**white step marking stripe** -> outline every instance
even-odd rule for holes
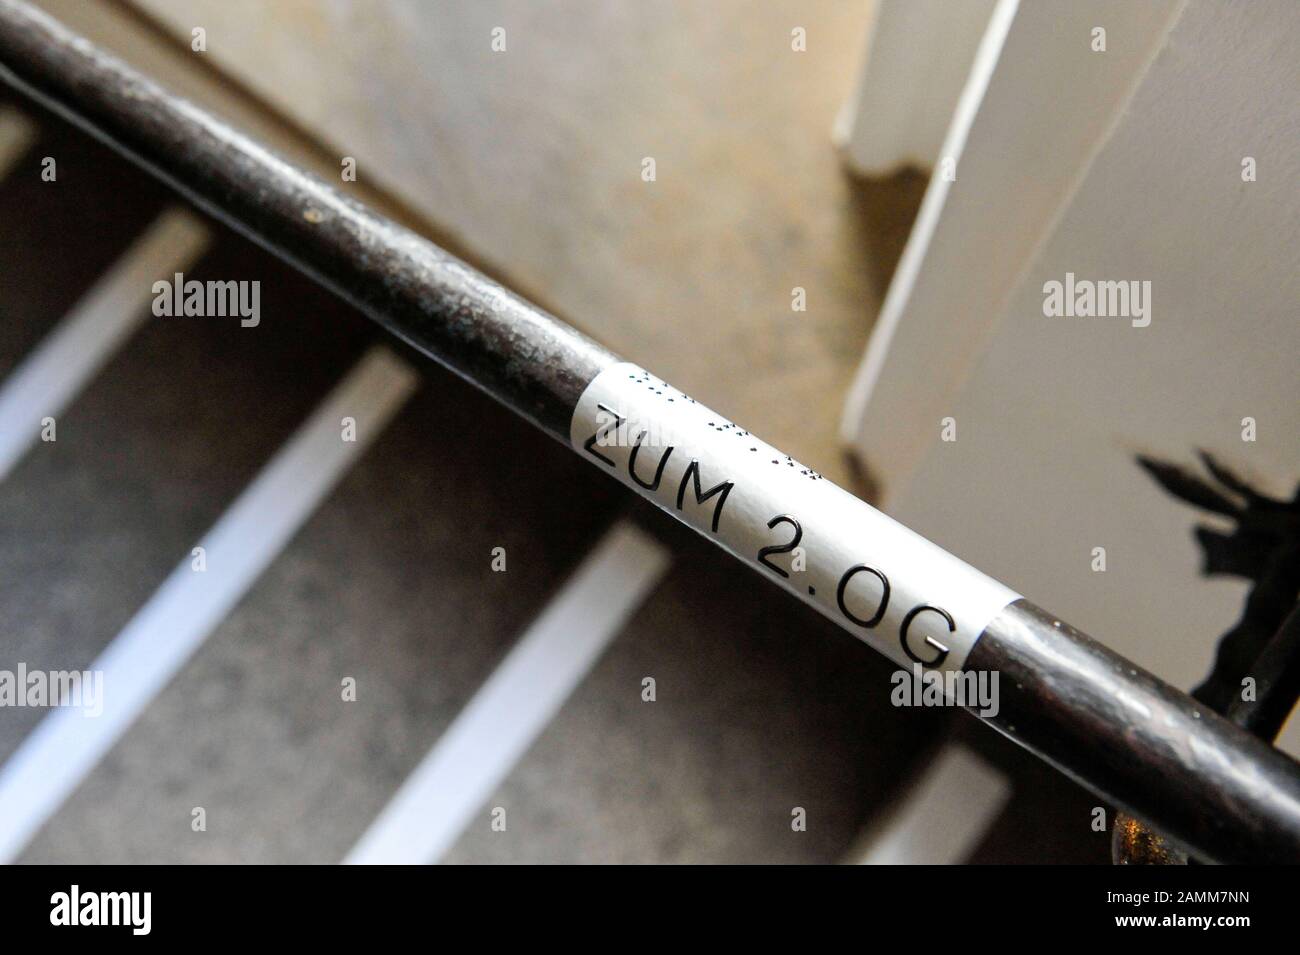
[[[922,777],[901,799],[894,813],[877,832],[868,837],[868,846],[852,861],[873,865],[914,864],[960,864],[974,851],[989,826],[1003,809],[1010,795],[1010,784],[1005,775],[960,745],[948,744],[933,760]]]
[[[610,530],[465,707],[344,860],[350,864],[416,864],[436,861],[446,852],[544,728],[667,569],[671,558],[663,547],[625,521]]]
[[[37,137],[37,129],[34,123],[13,107],[2,107],[0,111],[0,180],[6,177],[35,141]]]
[[[53,709],[0,771],[0,862],[11,862],[235,605],[404,402],[416,385],[416,372],[385,347],[373,348],[278,452],[199,543],[206,549],[206,572],[194,572],[188,555],[90,667],[103,672],[103,713],[91,718],[72,708]],[[356,420],[356,441],[342,441],[341,419],[348,415]]]
[[[172,208],[160,216],[22,363],[11,373],[0,388],[0,480],[4,479],[37,439],[44,416],[56,418],[150,314],[153,282],[183,270],[198,258],[209,242],[209,231],[192,215],[180,208]]]

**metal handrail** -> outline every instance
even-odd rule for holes
[[[598,375],[620,362],[614,354],[424,239],[331,188],[186,100],[181,99],[21,0],[0,0],[0,77],[111,145],[214,215],[334,291],[398,337],[466,379],[566,444],[579,401]],[[1223,862],[1300,862],[1300,766],[1285,755],[1023,598],[999,610],[978,635],[963,665],[966,672],[997,671],[1003,687],[1000,711],[985,722],[1128,812],[1151,823],[1177,845],[1204,860]]]

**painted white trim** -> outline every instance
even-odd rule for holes
[[[959,744],[948,744],[937,755],[920,778],[899,800],[894,811],[880,828],[869,834],[866,844],[855,852],[850,861],[865,865],[960,864],[977,848],[987,830],[1002,811],[1010,797],[1011,787],[1007,776]]]
[[[188,554],[89,669],[103,672],[103,711],[96,717],[71,708],[53,708],[0,770],[0,863],[14,859],[238,602],[412,393],[418,380],[414,370],[385,347],[374,347],[277,453],[198,544],[206,550],[206,571],[197,573]],[[356,441],[343,441],[341,422],[346,415],[356,419]]]
[[[881,486],[884,482],[881,448],[872,449],[870,457],[862,442],[867,405],[873,398],[897,331],[910,302],[944,210],[952,182],[939,175],[930,180],[915,222],[888,289],[863,359],[847,397],[842,426],[842,437],[846,444],[854,445],[870,464],[873,479]],[[966,141],[1019,5],[1019,0],[999,0],[981,42],[941,151],[942,155],[953,157],[960,167]]]
[[[44,416],[56,419],[150,314],[153,282],[183,270],[200,257],[211,239],[208,229],[190,213],[178,207],[165,211],[30,354],[10,374],[0,387],[0,480],[4,479],[36,442]]]
[[[671,559],[666,549],[626,521],[611,529],[531,626],[402,786],[347,856],[347,864],[419,864],[437,861],[451,846],[557,712],[607,646],[667,570]]]
[[[996,4],[996,0],[876,0],[866,48],[856,87],[837,119],[834,137],[849,167],[860,175],[883,176],[909,164],[928,169],[936,162],[977,51]]]
[[[39,132],[35,124],[23,114],[13,107],[2,107],[0,111],[0,179],[5,179],[34,143]]]
[[[1184,7],[1184,0],[1159,0],[1138,4],[1117,0],[1060,5],[999,0],[941,153],[956,158],[956,182],[933,176],[846,402],[841,428],[842,440],[858,452],[888,505],[926,452],[939,438],[941,417],[958,416],[959,395],[1005,309],[1007,299],[1031,264],[1130,99]],[[1104,24],[1108,31],[1108,51],[1097,54],[1090,49],[1091,28]]]
[[[1207,516],[1170,496],[1135,464],[1138,453],[1177,463],[1203,474],[1192,451],[1203,448],[1265,493],[1289,496],[1300,473],[1300,381],[1294,370],[1300,346],[1300,248],[1294,240],[1300,217],[1300,154],[1294,148],[1300,113],[1293,91],[1300,79],[1300,17],[1294,0],[1256,0],[1251,4],[1197,3],[1176,6],[1172,22],[1168,4],[1138,3],[1110,9],[1105,54],[1057,51],[1056,76],[1063,87],[1085,67],[1101,82],[1124,61],[1154,50],[1119,112],[1098,115],[1103,145],[1066,192],[1025,272],[1014,272],[994,329],[957,397],[958,441],[931,440],[913,473],[888,495],[893,516],[1022,591],[1134,662],[1184,690],[1200,683],[1215,656],[1215,640],[1240,618],[1249,582],[1221,575],[1201,576],[1204,554],[1190,531]],[[1089,285],[1110,279],[1130,286],[1130,309],[1094,319],[1050,314],[1051,283]],[[921,342],[913,335],[888,362],[893,384],[908,366],[927,388]],[[891,399],[883,378],[868,414],[879,437]],[[960,329],[955,322],[933,334],[932,347],[941,351]],[[1004,146],[1000,163],[1023,167],[1025,153]],[[932,286],[971,279],[956,266]],[[904,431],[918,423],[902,412],[888,426]],[[924,309],[906,321],[934,328]],[[1065,111],[1072,120],[1085,120],[1089,111]],[[1231,524],[1216,516],[1208,522],[1221,530]],[[1050,157],[1055,141],[1038,144]]]

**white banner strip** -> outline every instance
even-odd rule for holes
[[[575,450],[896,662],[958,672],[988,623],[1018,595],[662,380],[630,363],[617,363],[602,371],[585,389],[572,418],[570,439]]]
[[[53,708],[0,771],[0,862],[11,862],[236,604],[408,398],[418,382],[414,370],[385,347],[373,348],[278,452],[198,544],[204,548],[206,569],[199,573],[188,554],[89,669],[102,672],[103,710],[97,717],[69,707]],[[344,441],[342,418],[355,418],[355,441]]]
[[[435,862],[447,851],[537,737],[667,569],[671,558],[663,547],[630,524],[622,522],[610,530],[465,707],[344,860],[350,864],[418,864]]]
[[[208,229],[191,214],[178,207],[165,211],[33,351],[11,373],[0,387],[0,480],[4,479],[37,439],[45,417],[56,419],[126,340],[150,315],[153,282],[183,271],[202,254],[211,239]]]

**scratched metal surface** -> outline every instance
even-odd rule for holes
[[[946,731],[943,717],[894,710],[885,700],[889,668],[877,655],[741,566],[718,561],[695,539],[450,374],[425,365],[420,392],[201,650],[34,840],[21,861],[325,862],[339,859],[603,528],[627,511],[672,548],[675,568],[504,782],[496,798],[518,808],[507,840],[472,828],[452,850],[447,861],[817,862],[838,860]],[[60,435],[61,464],[30,458],[0,487],[0,603],[5,627],[1,667],[18,657],[83,666],[167,573],[183,543],[214,516],[372,335],[364,319],[236,237],[222,233],[203,268],[262,276],[268,304],[257,349],[241,343],[241,330],[150,322],[72,404],[66,421],[95,423]],[[165,200],[148,181],[47,116],[39,120],[76,202],[25,186],[31,163],[0,185],[0,248],[13,250],[0,284],[10,361],[44,332]],[[989,861],[1106,861],[1107,839],[1082,825],[1093,799],[964,718],[955,731],[1017,779],[1017,794],[973,857]],[[338,705],[337,673],[356,667],[370,691],[351,712]],[[639,700],[639,676],[658,673],[673,699],[647,708]],[[0,712],[0,738],[6,755],[30,726],[11,710]],[[480,557],[498,542],[512,548],[510,574],[490,575]],[[802,839],[788,827],[790,804],[806,805],[815,824]],[[206,834],[188,828],[193,805],[211,807]],[[98,210],[97,229],[82,229],[85,209]],[[123,441],[139,466],[123,471]],[[36,242],[50,242],[61,254],[31,252]],[[332,333],[307,339],[306,322]],[[169,468],[168,449],[189,463]]]

